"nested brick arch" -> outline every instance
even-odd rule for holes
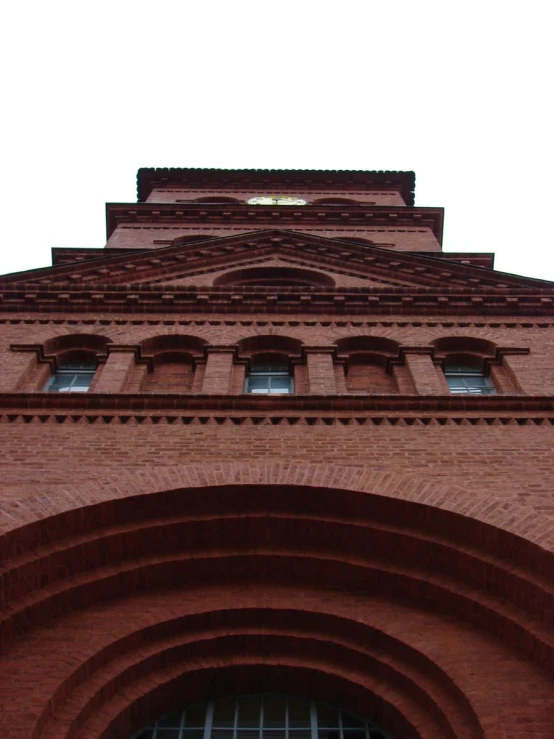
[[[433,340],[432,344],[438,351],[449,352],[467,352],[478,353],[484,355],[494,355],[497,347],[497,343],[481,337],[464,334],[458,335],[448,335],[437,338]]]
[[[328,613],[322,608],[241,607],[241,596],[236,597],[236,607],[205,610],[137,627],[98,651],[93,660],[82,664],[58,687],[49,704],[45,705],[37,722],[34,737],[61,739],[68,736],[124,737],[160,715],[183,707],[183,701],[190,703],[229,693],[260,691],[290,693],[335,703],[385,727],[395,737],[414,738],[479,739],[485,736],[480,721],[463,691],[439,665],[401,640],[351,618]],[[64,727],[73,725],[72,734]]]
[[[323,466],[303,469],[286,466],[219,465],[165,470],[158,476],[132,475],[113,484],[72,491],[64,512],[17,529],[3,537],[6,570],[3,578],[4,614],[2,636],[7,661],[0,668],[9,695],[24,694],[25,671],[18,676],[10,649],[16,634],[18,658],[44,672],[44,690],[32,712],[33,727],[13,736],[40,738],[115,737],[139,715],[152,717],[154,693],[167,705],[174,685],[189,678],[192,668],[212,669],[212,680],[223,667],[234,671],[237,686],[243,666],[287,667],[292,685],[302,668],[344,687],[346,709],[349,695],[365,691],[366,705],[385,712],[391,728],[401,728],[400,737],[497,737],[494,733],[482,734],[474,714],[485,710],[468,697],[476,687],[470,672],[447,659],[454,645],[468,644],[481,654],[502,648],[504,661],[512,651],[544,667],[552,666],[545,618],[552,606],[547,582],[550,560],[545,552],[499,529],[441,509],[446,489],[430,485],[427,505],[391,497],[396,490],[422,497],[423,482],[376,474],[364,480],[356,470]],[[133,633],[167,622],[181,608],[190,617],[206,602],[201,620],[206,633],[190,640],[190,629],[180,630],[175,643],[164,644],[172,629],[159,625],[159,650],[148,654],[132,646]],[[66,646],[78,642],[71,658],[66,650],[63,665],[49,645],[61,639]],[[129,662],[113,667],[112,660],[123,658],[120,640],[130,639]],[[51,706],[70,733],[52,728]],[[262,603],[267,612],[249,621],[246,612]],[[285,607],[302,615],[273,618],[272,611]],[[332,603],[342,627],[331,628]],[[518,668],[524,677],[529,667],[517,657]],[[94,636],[86,646],[82,642],[83,629]],[[359,621],[367,629],[351,640]],[[249,608],[237,605],[250,592]],[[405,657],[393,665],[398,648]],[[307,611],[310,628],[301,627]],[[454,728],[473,726],[471,734]],[[449,698],[438,686],[450,686]],[[437,645],[434,655],[427,642]]]
[[[107,347],[111,340],[108,336],[101,334],[85,333],[76,331],[57,335],[46,340],[43,345],[43,350],[45,355],[59,355],[65,352],[79,350],[93,351],[97,353],[102,353],[106,351]]]
[[[276,353],[288,356],[299,356],[302,349],[303,343],[300,339],[278,333],[269,333],[265,334],[253,334],[240,339],[236,343],[240,356],[251,356],[260,353]]]
[[[155,334],[141,340],[139,345],[141,355],[149,356],[159,354],[166,352],[183,351],[193,355],[203,356],[204,348],[208,342],[199,336],[182,333],[170,332],[172,333]]]
[[[385,726],[402,737],[496,737],[494,733],[483,733],[479,717],[485,709],[472,699],[472,676],[448,658],[456,650],[456,662],[463,663],[461,643],[484,655],[499,648],[521,654],[546,666],[551,660],[540,615],[549,613],[548,592],[538,573],[526,573],[531,553],[521,546],[519,567],[514,570],[515,557],[506,559],[515,537],[485,539],[486,526],[436,508],[346,488],[337,481],[335,490],[308,475],[308,485],[249,484],[208,484],[209,473],[199,467],[195,472],[199,486],[152,491],[152,480],[118,495],[36,524],[25,548],[17,530],[4,581],[3,645],[7,662],[0,664],[5,696],[24,694],[25,672],[14,671],[13,639],[17,634],[16,657],[44,672],[44,688],[20,737],[49,739],[122,736],[123,727],[135,729],[163,705],[170,710],[174,686],[203,685],[204,698],[221,670],[231,669],[236,692],[248,689],[243,670],[286,668],[288,684],[312,690],[312,697],[325,698],[324,688],[312,689],[319,679],[345,695],[340,704],[364,715],[376,711],[386,718]],[[64,661],[48,644],[64,643]],[[389,477],[380,481],[382,493],[393,484]],[[355,695],[364,696],[365,711],[355,704]],[[197,671],[209,669],[208,680],[202,682]],[[525,677],[527,668],[517,658],[519,673]],[[171,469],[164,474],[165,484],[176,475]],[[176,631],[167,622],[182,619]],[[215,477],[231,472],[218,467]],[[266,689],[278,689],[268,677]],[[83,628],[90,636],[83,645]]]
[[[334,279],[324,272],[300,267],[286,267],[280,266],[270,266],[248,267],[240,269],[234,269],[215,278],[213,282],[214,286],[224,286],[253,287],[257,286],[286,288],[290,287],[317,288],[334,288],[336,283]]]

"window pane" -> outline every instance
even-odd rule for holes
[[[204,729],[196,729],[192,730],[188,729],[184,729],[182,733],[182,739],[204,739]]]
[[[233,731],[231,730],[223,730],[217,729],[219,730],[213,730],[211,735],[212,739],[233,739]]]
[[[340,739],[340,733],[338,728],[334,729],[323,729],[319,728],[318,731],[318,739]]]
[[[461,388],[465,387],[465,379],[460,376],[448,376],[446,379],[449,387],[454,388]]]
[[[180,728],[158,728],[156,735],[157,739],[179,739],[180,733]]]
[[[467,378],[467,382],[469,386],[488,387],[489,385],[489,381],[487,377],[483,376],[477,376],[475,377]]]
[[[262,364],[254,363],[251,368],[251,374],[258,373],[262,372],[271,374],[280,373],[288,374],[288,365],[285,363],[270,363]]]
[[[177,714],[172,714],[158,721],[158,727],[166,728],[168,727],[175,728],[179,728],[181,724],[181,713],[175,713]]]
[[[472,374],[462,374],[446,375],[448,385],[452,394],[494,394],[495,390],[489,378],[481,373],[477,373],[473,372]]]
[[[204,726],[206,711],[206,703],[201,703],[194,706],[191,706],[186,709],[185,718],[185,727],[202,727]]]
[[[263,722],[264,728],[273,727],[285,727],[285,713],[286,699],[282,696],[265,696],[263,700]],[[271,734],[272,738],[275,735]]]
[[[306,699],[295,697],[289,697],[289,728],[296,727],[310,727],[310,710],[309,701]]]
[[[271,377],[271,386],[272,392],[289,392],[290,382],[290,377]]]
[[[241,728],[237,730],[237,739],[259,739],[260,735],[260,728],[250,730]]]
[[[341,714],[343,728],[365,728],[364,721],[347,713],[343,712]]]
[[[365,734],[365,729],[360,730],[358,729],[345,729],[343,732],[344,739],[366,739]]]
[[[47,384],[45,389],[51,392],[67,392],[71,386],[73,381],[73,375],[55,374]]]
[[[254,393],[258,392],[262,392],[267,393],[269,390],[269,377],[249,377],[248,382],[248,391]]]
[[[317,708],[318,718],[318,726],[323,727],[338,727],[338,713],[337,709],[331,706],[324,704],[318,704]]]
[[[235,707],[236,702],[234,698],[219,698],[214,703],[214,714],[213,723],[214,727],[224,726],[227,727],[233,727],[234,723]]]
[[[59,371],[49,380],[44,389],[50,392],[85,392],[89,389],[94,373],[69,373],[65,371]]]
[[[80,374],[74,376],[73,384],[71,388],[71,392],[85,392],[89,389],[92,379],[92,375]]]
[[[214,713],[210,739],[392,739],[386,733],[361,718],[326,704],[315,702],[305,698],[275,694],[228,696],[195,704],[184,709],[182,713],[167,714],[146,728],[134,734],[130,739],[204,739],[204,729],[213,704]],[[317,732],[312,733],[312,721],[317,718],[318,727]]]
[[[260,724],[261,696],[246,696],[239,699],[239,703],[238,726],[242,728],[250,726],[259,728]]]

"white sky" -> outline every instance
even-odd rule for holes
[[[446,251],[495,251],[496,269],[554,280],[554,242],[549,215],[553,172],[553,56],[551,4],[544,1],[388,2],[343,0],[339,3],[308,0],[211,2],[116,0],[90,3],[22,0],[3,5],[0,60],[2,70],[1,203],[3,207],[0,273],[50,265],[50,246],[103,246],[105,242],[104,203],[136,201],[135,175],[140,166],[415,170],[417,205],[446,208],[444,247]]]

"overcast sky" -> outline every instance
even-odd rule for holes
[[[0,273],[50,265],[51,246],[104,246],[105,238],[104,203],[136,201],[135,171],[142,166],[415,170],[417,206],[445,206],[444,247],[446,251],[495,251],[498,270],[554,280],[554,240],[551,226],[553,147],[551,5],[545,1],[385,2],[343,0],[339,3],[285,0],[269,2],[147,2],[120,0],[90,3],[22,1],[4,4],[0,50],[2,71],[2,244]]]

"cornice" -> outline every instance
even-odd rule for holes
[[[51,248],[52,256],[52,266],[73,265],[98,259],[105,259],[113,257],[128,256],[132,254],[154,253],[152,249],[135,249],[112,247],[101,248],[55,247]],[[431,256],[435,259],[441,260],[446,264],[450,262],[493,270],[494,266],[494,253],[488,252],[439,252],[431,254],[423,251],[411,251],[402,253],[425,258]],[[348,237],[342,237],[342,241],[348,241]],[[203,239],[199,239],[199,245]]]
[[[232,315],[265,314],[294,314],[300,316],[314,314],[334,316],[344,314],[352,316],[365,315],[453,316],[462,314],[476,316],[552,316],[554,312],[554,288],[506,288],[500,291],[465,288],[443,288],[439,290],[428,288],[356,288],[326,291],[291,288],[280,288],[278,292],[271,288],[237,289],[225,287],[180,287],[174,290],[163,285],[92,285],[88,288],[73,284],[40,285],[35,283],[18,283],[12,286],[6,284],[0,291],[0,310],[5,313],[82,313],[162,313],[170,315],[188,313],[228,313]]]
[[[253,206],[246,204],[169,203],[106,203],[106,226],[108,239],[119,224],[186,224],[197,223],[201,225],[220,223],[228,224],[243,224],[250,229],[273,227],[286,228],[292,224],[301,229],[313,224],[341,224],[373,226],[393,228],[429,228],[439,243],[442,243],[444,208],[416,208],[401,206],[378,206],[365,204],[331,205],[309,205],[297,207]]]

